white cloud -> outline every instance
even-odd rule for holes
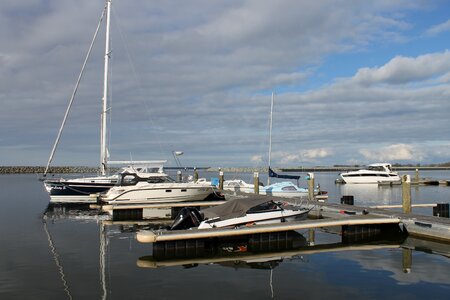
[[[365,158],[371,161],[385,161],[408,160],[415,159],[420,161],[421,156],[411,145],[401,144],[394,144],[382,148],[374,150],[370,149],[362,149],[358,152]]]
[[[131,152],[135,158],[171,158],[171,149],[181,149],[187,153],[182,162],[188,165],[247,165],[251,162],[262,163],[263,156],[252,154],[266,153],[270,99],[266,91],[275,89],[277,93],[274,121],[274,149],[283,149],[283,156],[274,157],[274,163],[294,164],[304,162],[331,164],[347,161],[357,155],[361,145],[409,143],[414,140],[416,145],[425,145],[450,134],[448,125],[449,97],[448,72],[448,53],[444,52],[409,58],[399,56],[380,68],[366,68],[366,73],[321,86],[323,77],[332,77],[334,71],[355,72],[340,62],[334,66],[335,54],[371,51],[372,45],[384,45],[390,48],[416,25],[412,19],[405,18],[409,11],[418,12],[421,4],[412,4],[405,0],[385,0],[368,4],[364,1],[303,1],[291,0],[269,1],[245,0],[189,1],[188,5],[182,1],[132,1],[113,1],[111,89],[112,93],[111,156],[117,159],[127,158]],[[34,156],[19,150],[13,155],[6,151],[2,158],[5,164],[15,160],[22,152],[28,163],[42,164],[46,162],[69,97],[104,3],[100,1],[81,0],[69,3],[55,0],[26,0],[27,6],[11,0],[0,2],[0,38],[5,41],[0,47],[0,133],[3,149],[26,142],[30,149],[39,149]],[[99,118],[102,80],[103,45],[100,41],[95,48],[79,90],[55,160],[56,165],[70,161],[95,165],[98,159]],[[407,83],[418,79],[420,86],[408,87],[378,83]],[[330,74],[320,75],[322,62]],[[316,89],[305,92],[307,85],[314,85]],[[318,75],[319,82],[313,82],[310,77]],[[125,38],[123,44],[119,28]]]
[[[284,165],[289,164],[302,164],[306,162],[321,162],[319,160],[333,155],[333,151],[325,148],[318,148],[316,149],[311,149],[307,150],[297,153],[277,152],[274,156],[279,159],[279,163]]]
[[[368,85],[380,83],[397,84],[402,84],[420,80],[428,79],[450,71],[450,51],[427,54],[416,57],[409,57],[397,56],[381,67],[367,68],[361,68],[353,78],[355,82]]]
[[[443,32],[450,31],[450,19],[440,24],[433,26],[426,30],[425,34],[428,36],[434,36],[438,35]]]
[[[256,163],[262,163],[263,161],[263,156],[261,155],[253,155],[250,159],[251,162]]]

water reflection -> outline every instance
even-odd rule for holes
[[[272,275],[275,279],[286,276],[295,276],[291,269],[285,267],[301,264],[305,270],[323,275],[331,269],[336,272],[349,261],[356,262],[361,270],[390,272],[386,275],[377,275],[380,280],[386,277],[394,279],[397,283],[410,284],[423,281],[440,284],[448,284],[449,270],[450,245],[422,240],[409,237],[405,239],[399,236],[389,237],[382,235],[363,240],[349,240],[340,235],[327,233],[321,230],[309,230],[302,232],[293,231],[280,234],[277,238],[267,236],[253,236],[238,240],[234,239],[217,240],[186,243],[154,244],[150,251],[147,244],[138,244],[133,237],[135,232],[144,229],[156,229],[167,225],[172,221],[144,222],[112,222],[107,216],[91,210],[80,207],[49,207],[44,216],[46,222],[44,226],[48,237],[49,251],[53,255],[67,298],[72,299],[73,277],[65,275],[65,260],[68,256],[59,254],[56,239],[69,240],[74,238],[66,232],[55,237],[52,233],[58,225],[64,225],[65,220],[70,220],[76,228],[81,223],[91,222],[97,226],[98,230],[85,235],[85,240],[77,242],[93,244],[94,239],[98,241],[98,251],[89,253],[98,257],[97,289],[99,293],[99,298],[105,299],[112,295],[112,291],[117,292],[119,286],[112,283],[123,279],[123,273],[132,274],[134,268],[142,271],[130,277],[126,284],[133,286],[133,282],[145,273],[152,277],[161,274],[170,274],[171,278],[182,278],[186,273],[201,269],[199,274],[204,274],[201,280],[210,283],[212,279],[208,279],[208,271],[201,267],[217,266],[226,274],[226,269],[241,270],[248,272],[260,272],[266,270],[271,291],[273,292]],[[120,241],[131,236],[129,243],[136,243],[133,247],[119,247]],[[316,262],[323,259],[333,266],[323,269]],[[132,263],[122,258],[127,255],[132,258]],[[49,223],[55,226],[49,230]],[[118,263],[121,268],[114,268]],[[114,245],[114,251],[109,250]]]
[[[341,195],[350,195],[354,196],[355,200],[355,205],[388,205],[401,203],[401,190],[400,186],[386,186],[374,184],[340,184],[339,186]]]

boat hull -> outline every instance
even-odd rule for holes
[[[200,224],[198,228],[199,229],[220,228],[224,227],[247,226],[253,225],[272,224],[297,220],[306,219],[309,210],[282,210],[280,211],[276,211],[257,213],[249,213],[242,217],[240,217],[223,220],[214,221],[214,219],[205,221]]]
[[[350,174],[354,176],[346,176],[341,175],[340,177],[345,183],[352,184],[372,184],[385,183],[398,182],[400,181],[400,177],[398,175],[394,176],[384,175],[372,175],[372,176],[357,174]]]
[[[103,193],[107,191],[115,185],[115,180],[102,178],[98,180],[93,179],[57,180],[47,180],[43,182],[46,190],[50,196],[50,202],[55,203],[94,203],[98,200],[89,196],[92,194]]]
[[[205,200],[209,196],[214,193],[214,189],[210,186],[204,187],[179,187],[169,186],[167,187],[154,187],[130,189],[119,191],[116,195],[117,190],[111,190],[112,193],[107,193],[99,198],[109,204],[142,204],[159,203],[174,202],[197,201]]]

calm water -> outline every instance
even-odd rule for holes
[[[447,299],[450,292],[450,246],[411,239],[383,241],[369,247],[365,245],[354,245],[342,244],[340,235],[318,231],[314,231],[314,247],[306,247],[306,242],[313,239],[310,231],[302,231],[288,249],[281,248],[244,254],[226,252],[227,247],[219,247],[219,251],[194,259],[183,258],[159,260],[152,258],[153,250],[151,244],[140,244],[135,240],[134,225],[109,225],[105,216],[99,216],[91,212],[65,208],[51,211],[43,218],[48,202],[47,194],[35,175],[0,175],[0,196],[2,207],[0,211],[0,299],[150,299],[173,299],[177,298],[194,299],[349,299],[425,299]],[[338,202],[342,195],[355,195],[355,204],[399,204],[401,200],[401,187],[383,187],[334,185],[338,173],[316,173],[316,182],[329,192],[331,202]],[[435,186],[412,188],[413,203],[450,202],[450,187]],[[450,172],[422,172],[421,177],[450,178]],[[251,179],[252,174],[225,174],[228,179],[236,176]],[[431,208],[414,211],[430,215]],[[206,177],[217,177],[217,174],[200,174]]]

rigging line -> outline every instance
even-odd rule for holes
[[[65,291],[69,299],[73,299],[73,298],[70,292],[68,284],[65,278],[64,269],[59,259],[59,256],[53,243],[53,241],[50,234],[48,229],[46,219],[47,221],[47,217],[44,213],[43,220],[44,230],[47,236],[47,241],[48,239],[50,249],[53,255],[53,258],[58,269],[60,274],[60,277],[64,287],[64,291]]]
[[[112,7],[112,12],[116,21],[116,25],[123,44],[125,49],[126,54],[133,74],[134,79],[137,83],[140,94],[143,96],[142,90],[143,92],[143,90],[141,81],[138,76],[136,71],[135,64],[134,64],[130,54],[130,51],[125,40],[125,38],[119,22],[119,19],[117,15],[114,7]],[[156,128],[155,124],[152,118],[150,117],[151,113],[147,102],[143,100],[148,119],[151,124],[152,128]],[[161,156],[165,156],[162,154],[164,153],[162,143],[159,141],[162,140],[158,138],[156,140],[158,144],[161,155]],[[156,131],[156,134],[158,134],[158,131]]]
[[[43,176],[45,177],[47,173],[54,156],[55,152],[63,131],[64,126],[66,122],[76,94],[84,72],[85,67],[90,56],[90,54],[99,31],[101,23],[104,17],[106,9],[106,5],[102,13],[99,21],[89,48],[87,53],[79,75],[74,89],[64,116],[63,120],[53,147]]]

